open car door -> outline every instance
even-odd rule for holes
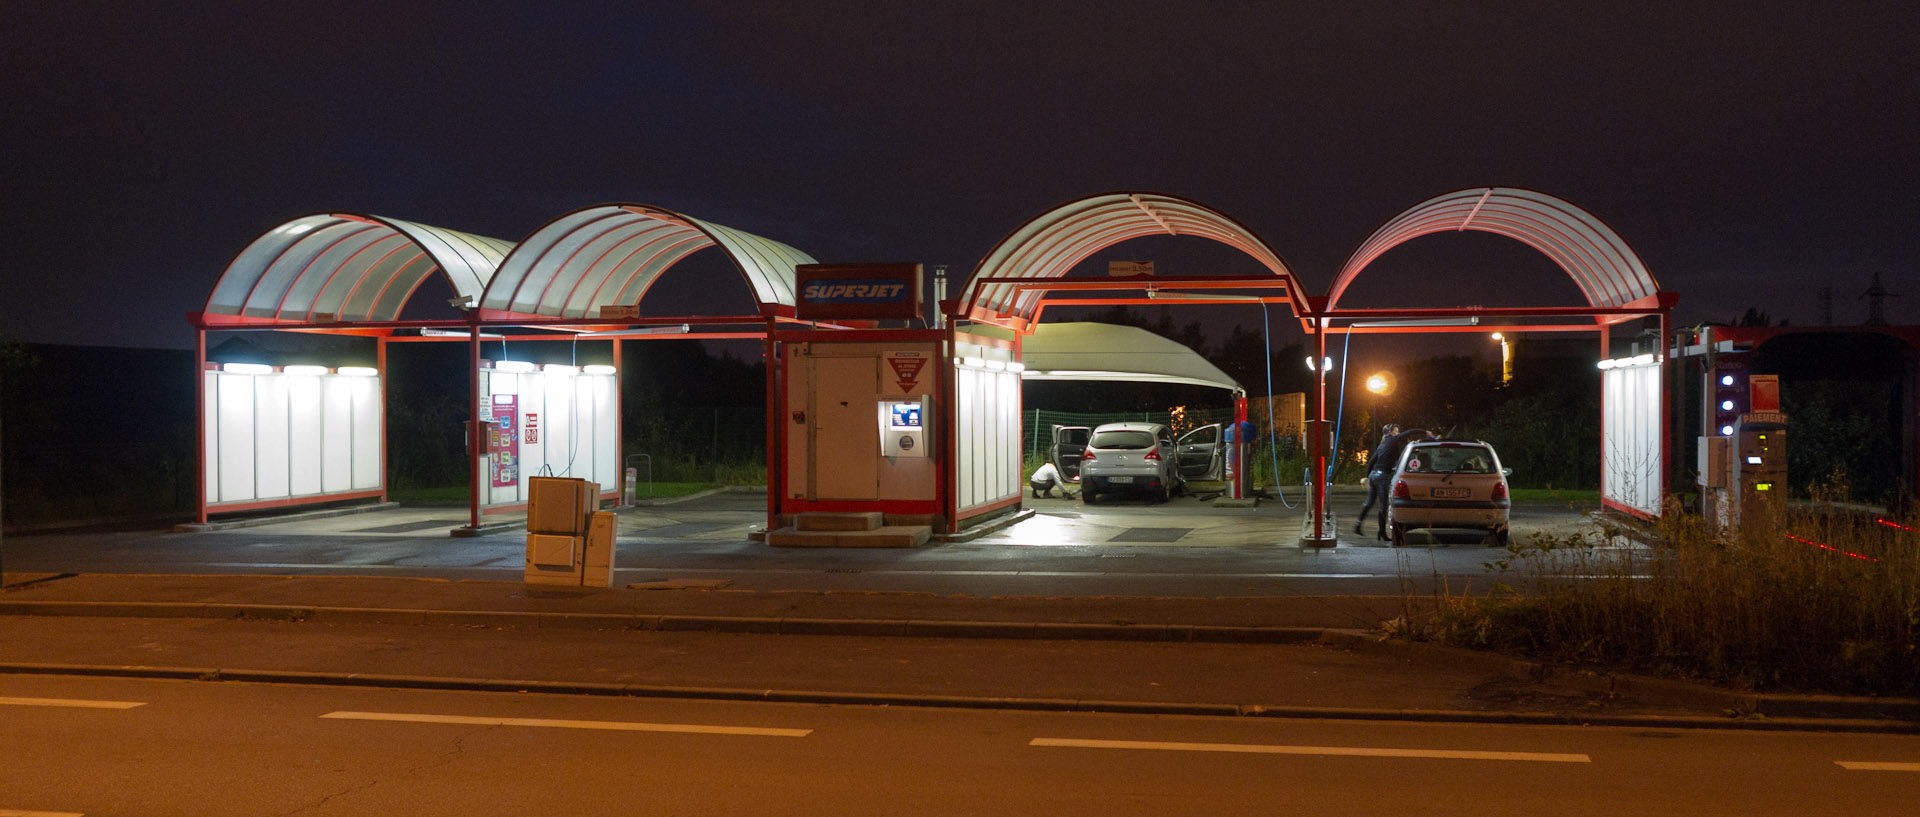
[[[1223,445],[1222,424],[1210,424],[1193,429],[1180,436],[1176,442],[1179,472],[1183,479],[1201,481],[1216,481],[1224,479],[1223,466]]]
[[[1080,480],[1081,458],[1091,434],[1091,427],[1053,425],[1052,430],[1052,443],[1049,454],[1049,458],[1065,482],[1077,484]]]

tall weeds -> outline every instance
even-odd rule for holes
[[[1697,518],[1671,509],[1660,525],[1644,532],[1652,546],[1629,545],[1620,528],[1563,538],[1537,537],[1513,545],[1487,565],[1497,580],[1486,594],[1440,593],[1430,615],[1402,627],[1408,636],[1570,662],[1597,664],[1663,675],[1698,678],[1750,689],[1920,696],[1920,654],[1915,648],[1920,628],[1920,533],[1910,519],[1900,523],[1813,508],[1753,513],[1737,531],[1716,535]]]

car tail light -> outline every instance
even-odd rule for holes
[[[1396,480],[1393,487],[1393,494],[1395,498],[1411,499],[1410,490],[1407,483],[1403,480]]]
[[[1508,485],[1504,482],[1499,482],[1494,485],[1492,492],[1492,499],[1497,500],[1508,499]]]
[[[1144,460],[1159,462],[1162,458],[1157,448],[1153,449],[1149,449],[1144,456]]]
[[[1094,461],[1096,457],[1095,451],[1089,448],[1084,450],[1081,459],[1084,462]]]

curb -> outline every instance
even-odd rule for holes
[[[1302,644],[1322,639],[1323,628],[1166,624],[1106,624],[1059,622],[807,618],[803,617],[744,617],[656,614],[586,613],[369,608],[194,602],[88,602],[0,600],[0,615],[132,618],[161,618],[252,619],[347,624],[484,626],[590,630],[638,630],[668,632],[935,638],[999,638],[1041,640],[1098,640],[1148,642]]]
[[[383,502],[308,511],[297,513],[198,523],[185,523],[174,526],[172,530],[177,533],[206,532],[255,527],[288,522],[327,518],[401,508],[400,502]]]
[[[0,674],[77,676],[456,691],[532,693],[606,697],[665,698],[703,700],[1056,712],[1391,721],[1526,725],[1564,725],[1873,733],[1920,733],[1920,724],[1897,721],[1841,720],[1813,718],[1721,718],[1645,715],[1588,715],[1574,713],[1342,708],[1203,703],[1013,697],[678,686],[275,670],[120,665],[116,666],[34,663],[0,663]]]
[[[965,543],[1011,526],[1032,517],[1038,512],[1034,508],[1022,508],[1014,513],[1004,514],[984,522],[947,534],[937,534],[932,538],[941,543]]]

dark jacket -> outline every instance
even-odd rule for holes
[[[1425,429],[1410,429],[1388,438],[1383,439],[1369,457],[1369,473],[1390,473],[1396,468],[1401,454],[1410,442],[1425,438],[1429,432]]]

